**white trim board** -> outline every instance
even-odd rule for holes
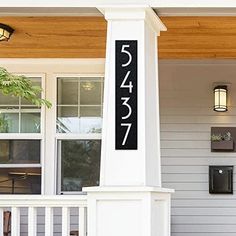
[[[92,59],[84,58],[75,59],[67,58],[60,59],[58,58],[0,58],[0,65],[3,64],[34,64],[38,65],[49,64],[60,64],[61,66],[61,63],[68,65],[79,64],[85,65],[88,64],[100,64],[104,65],[105,63],[105,59],[101,58],[90,58]]]
[[[117,5],[122,6],[131,5],[146,5],[154,8],[163,7],[195,7],[193,8],[200,7],[236,7],[236,3],[235,0],[226,0],[228,1],[220,0],[177,0],[179,1],[173,0],[138,0],[140,1],[134,0],[99,0],[79,1],[57,0],[43,0],[39,1],[25,0],[23,3],[22,0],[11,0],[7,1],[3,1],[0,3],[0,7],[59,7],[72,8],[76,7],[83,8],[96,8],[103,7],[104,5],[108,5],[112,6]]]
[[[53,0],[44,3],[43,1],[37,2],[27,2],[18,4],[16,0],[11,0],[7,2],[0,3],[0,16],[68,16],[82,16],[86,17],[88,16],[95,17],[99,16],[103,17],[102,13],[97,9],[102,8],[108,4],[111,6],[117,5],[126,7],[129,4],[136,4],[134,7],[146,5],[152,7],[156,13],[160,16],[236,16],[236,3],[234,0],[228,1],[204,1],[190,0],[192,1],[181,0],[177,1],[173,0],[148,1],[142,0],[137,6],[137,1],[130,0],[126,1],[121,4],[122,1],[117,0],[101,1],[86,1],[85,3],[77,2],[72,4],[71,2],[67,1],[63,3],[63,1],[53,3]]]

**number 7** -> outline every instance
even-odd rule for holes
[[[127,128],[122,144],[122,146],[124,146],[127,140],[128,136],[129,133],[132,125],[133,124],[129,123],[124,124],[126,123],[121,123],[121,126],[127,126]]]

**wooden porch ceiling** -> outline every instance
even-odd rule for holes
[[[3,58],[105,58],[106,24],[104,18],[100,17],[0,17],[0,23],[8,24],[16,30],[9,42],[0,42],[0,57]],[[228,58],[236,58],[236,17],[160,17],[169,30],[166,32],[162,32],[159,38],[159,57],[162,59],[181,59]]]

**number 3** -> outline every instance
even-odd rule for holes
[[[122,67],[126,67],[127,66],[131,63],[132,59],[132,56],[130,52],[125,49],[125,48],[129,48],[131,46],[129,45],[122,45],[121,53],[122,51],[122,53],[126,53],[128,55],[129,59],[127,63],[123,64],[122,63]]]
[[[122,116],[122,120],[124,120],[130,117],[130,116],[132,112],[132,108],[131,107],[127,102],[129,101],[130,97],[122,97],[121,100],[125,102],[122,103],[122,105],[128,106],[127,107],[129,111],[127,115],[126,116]]]

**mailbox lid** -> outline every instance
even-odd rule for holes
[[[214,194],[233,194],[233,166],[209,166],[209,193]]]

